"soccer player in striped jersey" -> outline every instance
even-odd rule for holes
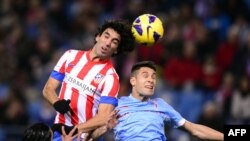
[[[164,132],[164,124],[168,122],[170,127],[181,128],[190,133],[196,137],[200,139],[207,140],[223,140],[223,134],[209,127],[198,124],[193,123],[183,118],[183,117],[161,98],[156,98],[152,99],[150,98],[154,93],[156,85],[156,67],[154,63],[150,61],[144,61],[134,64],[131,71],[130,83],[132,86],[132,93],[128,96],[124,96],[118,99],[118,104],[117,109],[119,109],[119,113],[120,117],[117,126],[114,128],[115,140],[120,141],[166,141],[167,139]]]
[[[87,51],[79,50],[68,50],[63,54],[55,66],[43,90],[43,95],[48,102],[53,105],[57,113],[52,129],[54,130],[54,140],[60,140],[61,126],[64,126],[67,133],[76,125],[79,133],[86,133],[98,128],[105,126],[110,117],[111,113],[117,105],[117,97],[119,89],[119,77],[115,70],[110,57],[123,53],[130,52],[134,49],[135,41],[131,31],[131,24],[120,20],[109,20],[104,23],[98,30],[95,36],[95,43],[91,49]],[[59,94],[56,91],[59,86],[61,86]]]

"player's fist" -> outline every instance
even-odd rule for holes
[[[70,105],[70,100],[69,100],[61,99],[63,100],[59,100],[54,103],[53,106],[55,109],[57,111],[62,114],[64,114],[71,110],[70,106],[69,103]]]

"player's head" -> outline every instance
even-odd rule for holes
[[[35,123],[35,124],[26,129],[24,133],[23,140],[24,141],[51,141],[53,136],[52,129],[51,131],[50,127],[43,123]]]
[[[97,32],[95,36],[99,36],[103,34],[106,30],[111,28],[113,30],[118,33],[119,37],[119,40],[117,50],[111,55],[113,56],[117,55],[121,53],[127,53],[133,51],[135,47],[135,40],[131,30],[131,26],[133,25],[129,24],[129,22],[120,20],[108,20],[104,22],[104,24],[100,27],[99,27]]]
[[[132,93],[135,97],[136,96],[143,98],[147,98],[153,95],[154,93],[155,88],[156,84],[156,65],[151,61],[142,61],[133,65],[131,71],[131,75],[130,82],[132,86]]]

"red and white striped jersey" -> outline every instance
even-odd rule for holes
[[[91,118],[96,114],[98,107],[99,103],[102,102],[115,105],[113,100],[117,101],[116,97],[117,97],[119,89],[119,78],[112,64],[111,60],[99,62],[94,62],[90,60],[90,51],[68,50],[63,55],[59,60],[54,68],[54,70],[50,76],[62,82],[61,89],[59,95],[59,99],[70,99],[71,101],[70,106],[73,112],[69,112],[66,114],[60,114],[58,111],[55,119],[55,123],[62,123],[70,126],[82,123]],[[105,101],[99,101],[104,97]]]

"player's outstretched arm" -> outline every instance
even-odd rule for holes
[[[114,109],[114,106],[110,104],[100,104],[98,109],[98,113],[95,116],[84,123],[79,124],[78,127],[78,131],[85,133],[89,132],[100,127],[105,126],[106,126],[106,125],[110,118],[110,115]]]
[[[182,127],[182,128],[190,133],[194,136],[200,139],[205,140],[224,141],[224,137],[223,133],[220,132],[206,126],[200,124],[196,124],[188,121],[186,121]]]
[[[101,127],[100,127],[96,129],[91,132],[87,133],[85,133],[84,141],[94,141],[92,140],[96,139],[102,135],[107,132],[107,126],[103,126]]]
[[[113,110],[115,111],[112,111],[106,124],[106,125],[100,127],[94,130],[93,132],[89,133],[89,134],[88,138],[92,139],[96,139],[105,133],[109,130],[113,129],[116,125],[117,125],[119,116],[118,114],[118,110]]]

